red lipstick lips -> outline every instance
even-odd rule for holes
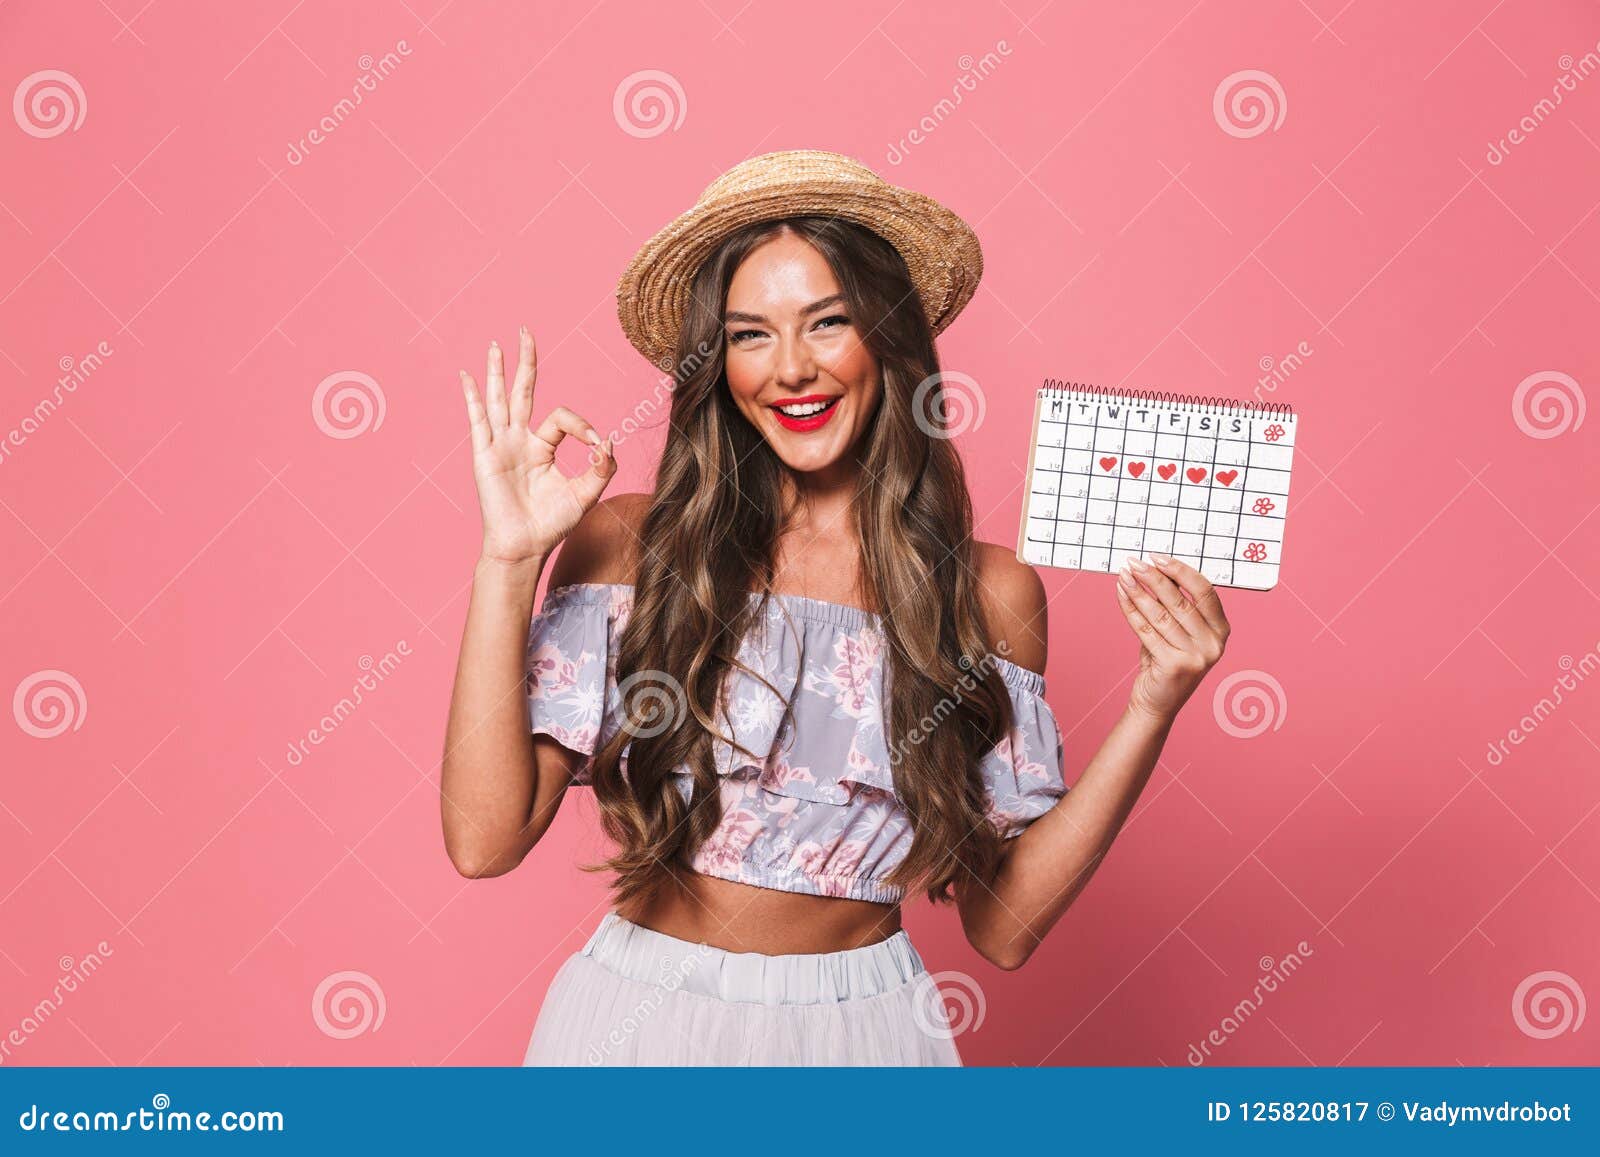
[[[775,406],[770,407],[777,421],[786,429],[796,432],[808,432],[819,428],[828,422],[836,411],[840,395],[827,395],[815,394],[785,400],[781,405],[794,406],[815,403],[826,403],[826,408],[818,412],[802,417],[794,417],[786,414]]]

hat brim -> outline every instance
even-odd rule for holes
[[[703,262],[732,230],[754,223],[801,215],[822,215],[850,220],[873,230],[895,247],[905,261],[932,332],[940,333],[973,297],[984,267],[979,239],[963,219],[930,197],[886,183],[865,184],[857,180],[826,181],[814,178],[780,183],[695,205],[656,233],[634,256],[619,281],[617,291],[618,319],[630,343],[658,369],[670,372],[676,355],[677,337],[688,308],[694,277]]]

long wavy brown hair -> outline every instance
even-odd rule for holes
[[[805,238],[828,261],[847,301],[852,321],[881,366],[882,403],[855,448],[862,479],[851,505],[860,545],[861,596],[880,617],[892,692],[883,721],[896,796],[910,817],[914,841],[888,880],[946,902],[963,875],[987,882],[1000,859],[1001,837],[986,819],[987,796],[977,762],[1012,726],[1011,700],[990,656],[972,551],[973,516],[961,460],[945,431],[946,401],[933,337],[902,257],[885,239],[853,222],[827,217],[796,217],[746,226],[727,238],[697,271],[689,312],[679,336],[667,438],[638,544],[632,612],[619,641],[616,677],[622,693],[622,728],[595,753],[592,780],[603,831],[618,847],[613,857],[588,869],[612,871],[618,903],[649,896],[674,876],[721,821],[722,806],[712,750],[713,733],[734,742],[720,693],[731,665],[761,677],[737,660],[738,647],[765,606],[749,592],[773,592],[775,547],[795,508],[784,504],[786,466],[737,407],[726,384],[724,315],[729,284],[740,263],[759,245],[786,230]],[[675,785],[679,767],[692,770],[693,790],[686,802]]]

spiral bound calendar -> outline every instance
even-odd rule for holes
[[[1297,419],[1290,406],[1139,391],[1120,391],[1048,379],[1037,392],[1027,474],[1027,495],[1016,555],[1022,561],[1039,566],[1116,573],[1127,559],[1160,552],[1191,564],[1216,585],[1266,590],[1277,584],[1281,565]]]

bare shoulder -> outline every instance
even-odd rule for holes
[[[1012,549],[998,544],[979,542],[974,544],[974,557],[978,575],[980,600],[983,604],[994,651],[1021,667],[1043,674],[1047,658],[1047,596],[1041,577],[1033,566],[1017,559]]]
[[[623,493],[603,499],[586,514],[557,549],[550,566],[549,588],[578,583],[629,583],[633,581],[639,528],[651,501],[649,493]]]

